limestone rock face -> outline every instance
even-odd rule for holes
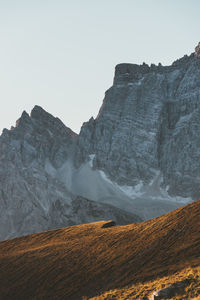
[[[35,106],[30,115],[23,111],[21,118],[17,121],[16,126],[10,130],[4,129],[2,136],[0,138],[0,240],[22,235],[70,225],[85,223],[104,219],[108,220],[112,217],[118,224],[130,223],[141,220],[138,217],[106,204],[99,203],[74,195],[61,180],[64,165],[66,161],[72,160],[72,156],[77,139],[77,135],[68,128],[57,118],[55,118],[40,107]]]
[[[0,240],[26,234],[70,225],[102,220],[112,220],[119,224],[123,224],[137,222],[155,217],[177,208],[190,201],[200,199],[200,53],[200,43],[193,54],[184,57],[174,62],[171,66],[153,65],[120,64],[116,66],[113,86],[106,92],[104,101],[96,118],[92,118],[83,124],[80,134],[76,134],[64,125],[59,119],[54,117],[38,106],[34,107],[30,116],[24,111],[14,127],[9,130],[5,129],[0,137]]]
[[[102,106],[96,119],[91,118],[88,122],[83,124],[78,141],[76,164],[80,164],[88,159],[88,155],[95,154],[93,162],[94,168],[103,170],[111,180],[116,182],[120,185],[136,186],[141,182],[147,186],[151,184],[159,173],[161,187],[168,191],[169,195],[188,197],[195,199],[200,198],[200,162],[199,158],[200,138],[200,71],[199,44],[196,48],[195,53],[175,61],[172,65],[167,67],[151,65],[120,64],[116,66],[113,86],[106,93]]]

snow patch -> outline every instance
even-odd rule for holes
[[[132,199],[141,198],[145,198],[155,200],[160,200],[164,201],[167,200],[173,202],[181,203],[186,204],[193,201],[190,197],[170,196],[168,193],[169,186],[165,189],[162,188],[161,185],[163,178],[160,172],[161,171],[155,171],[155,176],[152,180],[148,185],[144,185],[144,184],[141,180],[137,185],[133,186],[121,186],[114,182],[112,182],[102,170],[97,171],[99,172],[102,178],[103,179],[111,184],[116,188],[123,192],[124,194]]]
[[[125,86],[125,84],[119,84],[115,85],[116,88],[120,88]]]
[[[104,172],[105,171],[99,170],[98,171],[103,179],[111,184],[114,184],[107,176]]]
[[[53,136],[53,134],[48,128],[47,130],[48,132],[51,137]]]
[[[57,171],[56,170],[52,165],[49,160],[50,159],[46,159],[45,162],[45,170],[50,176],[55,177],[56,177]]]
[[[93,161],[95,157],[95,154],[90,154],[92,155],[89,155],[90,160],[89,163],[90,167],[93,168]]]
[[[138,85],[141,85],[144,78],[145,77],[141,78],[142,79],[138,80],[139,81],[134,84]]]
[[[137,185],[133,187],[134,186],[119,186],[118,184],[119,189],[123,192],[128,196],[132,198],[134,198],[142,196],[143,192],[142,189],[144,186],[141,180]]]
[[[182,116],[181,117],[178,122],[177,121],[176,127],[181,127],[183,123],[184,123],[188,122],[191,118],[193,114],[193,111],[192,113]]]

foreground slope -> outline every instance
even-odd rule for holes
[[[200,200],[186,206],[161,217],[141,223],[107,228],[102,228],[103,222],[75,226],[31,235],[6,241],[0,243],[0,289],[1,299],[80,299],[84,296],[89,297],[95,296],[112,289],[121,289],[129,285],[135,284],[138,286],[145,282],[158,280],[165,276],[172,277],[178,272],[182,272],[186,269],[200,267]]]

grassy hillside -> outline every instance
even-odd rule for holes
[[[121,288],[111,290],[103,293],[95,297],[89,298],[91,300],[107,300],[113,299],[117,300],[128,299],[146,299],[153,294],[153,292],[178,282],[179,283],[185,281],[187,282],[186,286],[177,291],[176,295],[171,298],[166,299],[183,300],[196,299],[200,299],[200,267],[191,266],[186,268],[181,271],[163,277],[159,277],[151,281],[143,282],[138,283]]]
[[[200,295],[200,200],[161,217],[145,222],[131,225],[102,228],[103,222],[74,226],[62,229],[35,234],[2,242],[0,244],[0,299],[85,299],[99,295],[96,299],[143,299],[155,289],[183,279],[190,279],[184,293],[179,299],[191,299]]]

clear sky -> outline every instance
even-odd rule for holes
[[[170,64],[176,59],[193,52],[195,47],[200,40],[200,0],[33,0],[0,0],[0,128],[0,132],[4,127],[10,128],[20,116],[23,110],[30,112],[34,105],[39,105],[49,112],[58,117],[69,127],[78,133],[81,125],[92,116],[96,117],[104,97],[104,93],[112,84],[115,65],[122,62],[137,63],[156,63],[160,62],[164,65]]]

